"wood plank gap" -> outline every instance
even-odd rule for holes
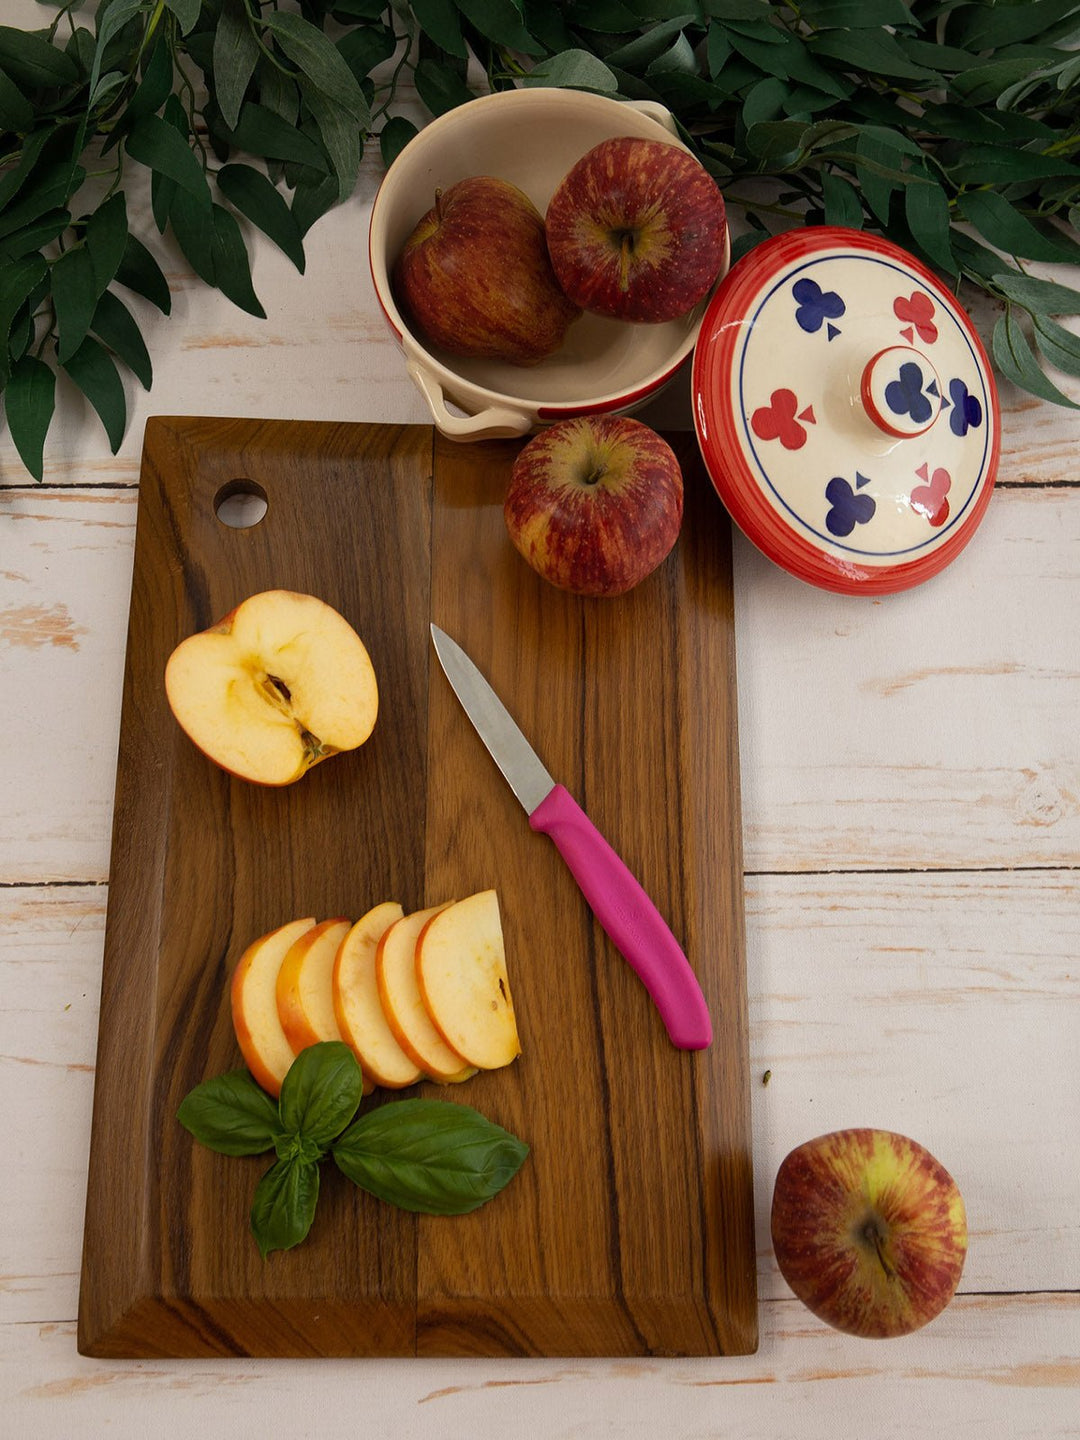
[[[1049,863],[1045,865],[1034,864],[1007,866],[990,865],[980,866],[858,867],[815,869],[765,869],[744,871],[744,879],[854,875],[928,875],[943,874],[970,875],[1029,873],[1072,873],[1080,868],[1080,864]]]

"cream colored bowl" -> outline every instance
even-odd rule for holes
[[[633,324],[585,314],[571,326],[563,347],[536,366],[525,368],[489,360],[463,359],[429,346],[407,328],[393,297],[389,275],[409,234],[434,202],[435,192],[471,175],[495,175],[520,187],[543,214],[557,184],[581,156],[603,140],[625,135],[665,140],[682,148],[671,113],[652,102],[624,102],[582,92],[552,88],[528,88],[480,97],[443,115],[421,130],[389,168],[374,202],[369,233],[369,258],[375,291],[389,325],[404,352],[407,371],[428,404],[436,426],[446,437],[462,441],[522,435],[563,418],[588,413],[628,413],[648,401],[670,380],[693,349],[708,297],[684,317],[659,325]]]

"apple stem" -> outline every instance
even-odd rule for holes
[[[887,1279],[895,1279],[895,1270],[887,1258],[884,1247],[884,1239],[879,1228],[874,1221],[868,1221],[864,1231],[864,1236],[873,1246],[879,1263]]]
[[[434,209],[438,220],[442,222],[444,218],[442,205],[443,191],[441,188],[436,188]]]

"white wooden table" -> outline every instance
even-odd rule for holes
[[[524,1434],[543,1437],[1051,1436],[1080,1434],[1080,904],[1080,417],[1002,387],[1004,442],[998,487],[981,531],[953,567],[919,590],[876,601],[837,598],[788,578],[738,537],[735,543],[761,1345],[752,1359],[610,1361],[99,1362],[76,1355],[75,1326],[122,674],[143,422],[151,412],[428,423],[379,316],[366,267],[366,227],[379,170],[369,161],[354,198],[311,231],[304,279],[268,244],[255,243],[254,281],[270,318],[255,322],[194,279],[175,250],[168,270],[175,311],[168,321],[133,297],[156,367],[152,393],[128,386],[134,413],[120,454],[112,457],[94,414],[66,389],[43,486],[28,483],[6,434],[0,437],[0,1078],[0,1430],[12,1440],[129,1437],[370,1436],[388,1440]],[[863,1342],[826,1329],[790,1295],[771,1258],[768,1217],[773,1177],[786,1151],[811,1136],[850,1123],[895,1128],[924,1142],[956,1176],[968,1204],[971,1249],[957,1298],[935,1323],[902,1341]],[[685,409],[686,376],[645,418],[666,422]]]

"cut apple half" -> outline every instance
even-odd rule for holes
[[[475,1073],[475,1069],[447,1044],[427,1013],[417,982],[415,957],[417,941],[425,924],[447,906],[437,906],[407,915],[390,926],[378,943],[376,953],[376,971],[379,999],[389,1027],[401,1048],[429,1079],[442,1083],[457,1083]]]
[[[402,1048],[387,1020],[380,1000],[376,970],[377,945],[391,925],[403,918],[403,908],[393,901],[375,906],[357,921],[342,940],[336,956],[333,975],[333,1004],[341,1035],[357,1056],[364,1076],[381,1086],[398,1089],[414,1084],[424,1077],[421,1069]]]
[[[278,976],[284,958],[298,940],[316,926],[315,917],[290,922],[257,939],[244,951],[233,974],[230,993],[233,1028],[244,1060],[255,1081],[274,1097],[279,1094],[282,1082],[295,1057],[295,1052],[282,1027],[277,1006],[276,989]]]
[[[333,968],[338,947],[352,925],[348,919],[335,918],[320,922],[299,938],[283,958],[276,982],[276,1003],[282,1029],[295,1053],[322,1041],[343,1039],[334,1012],[332,985]]]
[[[416,976],[426,1012],[447,1044],[470,1064],[483,1069],[494,1069],[509,1064],[521,1050],[507,972],[502,928],[496,891],[488,890],[458,901],[433,916],[420,933],[416,949]]]
[[[166,695],[173,714],[193,742],[215,763],[241,778],[271,786],[289,785],[326,757],[361,746],[372,733],[379,705],[375,673],[363,642],[345,618],[318,597],[285,590],[269,590],[249,597],[216,625],[181,642],[171,654],[165,670]]]

